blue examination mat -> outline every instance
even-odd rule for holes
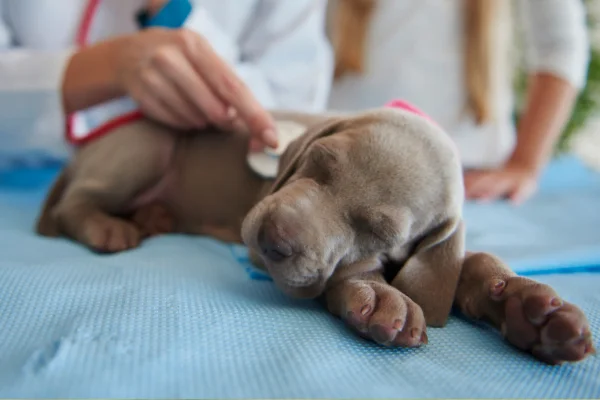
[[[600,270],[600,175],[586,168],[575,157],[565,157],[554,161],[541,179],[539,191],[532,200],[518,207],[505,202],[498,202],[494,204],[479,204],[469,203],[465,208],[465,216],[467,227],[467,241],[470,249],[490,251],[501,256],[511,264],[514,269],[524,274],[539,274],[561,270],[572,272],[584,270]]]
[[[243,246],[230,246],[207,238],[172,235],[151,239],[135,250],[115,255],[97,256],[81,246],[62,239],[39,238],[32,231],[41,201],[57,169],[49,167],[45,170],[0,172],[0,397],[43,397],[196,398],[201,397],[292,398],[509,397],[600,398],[600,358],[593,357],[579,364],[549,367],[503,342],[497,331],[454,315],[446,328],[429,330],[429,345],[419,349],[386,349],[356,337],[340,322],[313,302],[292,300],[280,293],[271,282],[248,264]],[[551,165],[534,200],[518,208],[503,203],[466,205],[469,249],[492,251],[509,261],[517,271],[553,285],[566,300],[576,303],[588,314],[596,344],[600,348],[600,247],[600,178],[572,158],[563,158]]]

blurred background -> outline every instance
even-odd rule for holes
[[[588,24],[592,49],[586,86],[579,96],[576,107],[557,148],[558,153],[572,151],[582,158],[584,162],[595,169],[600,170],[600,0],[584,0],[588,9]],[[516,81],[517,93],[523,95],[525,87],[525,73],[518,73]],[[516,110],[518,116],[520,109]]]

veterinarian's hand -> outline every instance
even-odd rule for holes
[[[537,187],[537,172],[532,168],[513,164],[509,162],[503,167],[498,169],[469,171],[465,173],[465,177],[466,198],[473,200],[480,200],[489,201],[501,198],[507,198],[512,202],[516,204],[520,204],[527,200],[535,191]]]
[[[262,108],[246,86],[217,54],[203,37],[186,29],[171,30],[154,28],[119,39],[115,58],[117,79],[117,84],[136,101],[147,115],[171,126],[184,129],[202,128],[209,124],[228,129],[243,127],[250,131],[255,146],[259,144],[276,147],[277,140],[273,122],[269,114]]]

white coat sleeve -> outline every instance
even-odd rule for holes
[[[585,85],[590,54],[590,47],[586,19],[586,10],[583,0],[520,0],[516,2],[517,13],[520,17],[525,37],[526,60],[529,72],[544,72],[552,74],[566,80],[579,89]]]
[[[65,119],[62,102],[61,86],[64,69],[72,52],[71,50],[47,52],[13,46],[13,34],[4,20],[0,18],[0,151],[5,159],[11,155],[21,155],[38,151],[60,157],[66,154],[67,149],[64,140]]]
[[[291,1],[269,0],[257,1],[257,8],[238,42],[231,38],[204,12],[196,10],[190,17],[188,26],[204,36],[221,56],[232,65],[234,69],[264,107],[271,109],[292,109],[302,111],[319,111],[325,109],[332,81],[333,63],[333,56],[325,31],[325,0],[297,0]]]

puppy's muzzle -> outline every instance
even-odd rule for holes
[[[257,237],[258,244],[262,255],[270,261],[275,262],[280,262],[290,258],[293,254],[293,250],[290,244],[285,241],[277,231],[276,225],[269,221],[265,221],[259,229]]]

